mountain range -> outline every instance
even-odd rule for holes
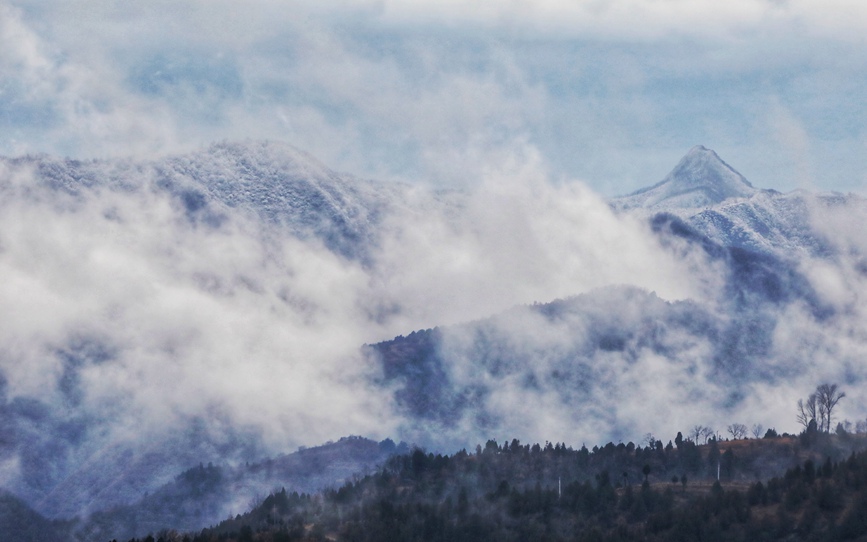
[[[552,202],[528,215],[515,214],[516,200],[500,192],[473,194],[374,181],[334,172],[302,151],[276,142],[219,143],[198,153],[148,160],[80,161],[39,156],[0,159],[0,267],[8,278],[0,298],[8,325],[0,335],[0,482],[17,505],[58,521],[81,521],[77,531],[83,540],[142,535],[164,522],[167,528],[197,529],[249,508],[249,503],[280,486],[308,492],[380,463],[396,448],[385,436],[448,452],[490,438],[630,441],[643,431],[706,423],[793,424],[795,401],[821,381],[839,381],[852,397],[845,415],[859,420],[857,386],[867,378],[862,360],[867,348],[862,299],[867,290],[867,247],[859,237],[867,217],[866,200],[853,194],[785,192],[756,188],[713,151],[697,145],[657,185],[607,201],[576,195],[583,215],[604,220],[582,232],[564,232],[563,250],[546,260],[542,251],[511,250],[546,242],[540,235],[563,208]],[[570,236],[628,241],[653,255],[629,280],[601,278],[588,289],[576,278],[573,287],[526,290],[549,298],[503,300],[504,311],[474,300],[504,295],[483,280],[462,282],[464,276],[508,276],[501,264],[530,269],[523,277],[535,277],[560,260],[579,259],[573,270],[612,269],[633,256],[604,245],[573,255]],[[380,430],[375,440],[339,439],[340,452],[278,456],[287,445]],[[430,308],[460,303],[478,310],[456,320]],[[688,293],[674,297],[640,282],[657,276],[661,287]],[[192,509],[185,496],[209,494]],[[405,327],[429,319],[434,327]],[[165,508],[168,494],[178,506]]]

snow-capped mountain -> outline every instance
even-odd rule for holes
[[[375,257],[399,215],[449,212],[460,203],[454,194],[423,191],[407,185],[366,180],[333,171],[304,152],[279,142],[217,143],[200,152],[147,160],[73,160],[40,155],[0,159],[0,263],[5,283],[0,289],[0,429],[0,483],[49,518],[69,517],[135,502],[198,462],[236,463],[256,460],[284,449],[265,446],[264,411],[277,403],[275,426],[317,427],[311,432],[288,437],[290,445],[308,445],[376,427],[376,422],[334,424],[327,396],[333,379],[346,378],[340,389],[350,390],[358,348],[390,313],[400,313],[400,306],[377,294],[384,290]],[[248,377],[273,388],[240,393]],[[246,423],[230,420],[239,408],[250,410]],[[288,393],[297,380],[304,382],[302,390]],[[237,396],[238,405],[227,407],[228,396]]]
[[[699,144],[691,149],[662,181],[650,187],[644,188],[626,196],[613,199],[612,204],[615,208],[623,210],[638,209],[647,209],[655,211],[665,211],[679,209],[694,209],[711,207],[736,198],[748,198],[762,191],[754,188],[750,182],[720,158],[714,151]]]
[[[845,210],[848,205],[866,205],[863,199],[852,194],[826,193],[815,194],[800,190],[788,193],[756,188],[712,150],[700,145],[691,149],[662,182],[627,195],[610,199],[611,207],[619,211],[648,217],[661,213],[668,213],[684,220],[697,230],[723,246],[743,248],[777,256],[791,257],[796,254],[827,258],[836,251],[834,244],[815,222],[824,216]]]

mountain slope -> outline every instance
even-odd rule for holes
[[[747,396],[742,390],[771,388],[798,377],[808,365],[808,359],[781,359],[775,335],[787,309],[804,304],[817,320],[830,318],[805,279],[782,262],[771,257],[712,245],[719,252],[716,259],[728,269],[724,308],[691,301],[668,302],[649,292],[626,286],[598,289],[572,298],[514,309],[482,321],[412,333],[368,347],[369,355],[383,365],[383,388],[393,390],[395,403],[410,421],[405,429],[418,441],[433,445],[451,436],[458,446],[462,435],[476,433],[498,435],[510,430],[535,436],[538,427],[550,423],[581,427],[585,432],[607,434],[614,440],[632,435],[651,417],[676,410],[685,401],[693,400],[721,413],[742,411],[757,398]]]
[[[819,435],[820,445],[792,436],[732,440],[713,438],[703,446],[679,434],[667,444],[653,440],[645,447],[631,442],[574,449],[563,444],[523,444],[517,439],[500,443],[492,439],[472,453],[436,454],[416,450],[410,455],[394,457],[378,472],[317,496],[275,492],[246,514],[229,519],[194,536],[196,542],[251,540],[252,536],[278,540],[310,540],[319,539],[369,541],[391,540],[462,541],[538,540],[588,542],[602,540],[664,542],[694,540],[862,540],[867,533],[862,507],[867,503],[867,458],[864,435]]]
[[[179,196],[191,218],[205,215],[205,220],[218,221],[218,216],[207,215],[207,205],[211,200],[228,207],[255,213],[263,220],[284,226],[294,235],[304,239],[312,236],[321,240],[330,250],[350,258],[366,258],[375,239],[379,222],[392,205],[399,204],[407,187],[367,181],[332,171],[308,154],[286,145],[271,143],[254,143],[242,144],[222,143],[210,147],[207,151],[165,159],[154,164],[156,184]]]
[[[13,540],[17,542],[50,542],[67,539],[69,525],[57,522],[51,522],[39,514],[18,498],[4,491],[0,491],[0,531],[4,540]]]

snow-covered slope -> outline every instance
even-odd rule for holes
[[[819,216],[837,211],[846,212],[846,206],[865,206],[865,201],[858,196],[837,194],[816,194],[800,191],[783,194],[765,190],[749,198],[727,202],[693,213],[684,213],[685,217],[693,226],[724,246],[739,247],[769,253],[792,255],[796,253],[817,257],[828,257],[836,250],[833,243],[815,224]]]
[[[333,171],[308,154],[285,144],[259,142],[246,144],[224,143],[213,145],[206,151],[169,158],[153,164],[158,184],[178,194],[191,215],[199,214],[208,201],[215,201],[228,207],[254,213],[266,221],[284,226],[297,236],[303,238],[318,237],[329,248],[349,258],[365,258],[374,239],[377,225],[389,208],[402,203],[407,186],[373,182]]]
[[[383,238],[394,246],[401,230],[418,226],[403,217],[421,215],[439,221],[461,203],[456,194],[363,179],[333,171],[309,155],[286,144],[268,142],[219,143],[195,153],[144,160],[74,160],[43,155],[0,159],[0,341],[0,484],[50,518],[75,516],[134,502],[200,461],[242,463],[284,450],[280,443],[311,444],[378,427],[378,414],[359,413],[368,425],[354,423],[356,381],[366,368],[355,365],[358,346],[382,334],[382,322],[401,312],[403,299],[389,293],[388,275],[403,259],[381,262]],[[381,399],[359,395],[366,405]]]
[[[31,187],[14,187],[6,180],[31,174],[40,185],[71,195],[74,201],[102,191],[144,192],[153,191],[170,194],[190,221],[217,229],[230,213],[241,213],[283,228],[301,240],[318,240],[331,250],[347,258],[365,260],[376,241],[376,230],[384,216],[398,208],[409,205],[407,198],[412,189],[407,185],[377,182],[333,171],[310,155],[287,144],[263,141],[239,143],[219,142],[202,151],[144,162],[122,161],[80,161],[40,155],[12,159],[0,158],[0,192],[14,190],[32,191]],[[449,199],[446,193],[430,193],[430,204],[442,203]]]

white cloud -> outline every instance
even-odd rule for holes
[[[862,3],[852,0],[837,0],[820,5],[807,1],[739,0],[722,3],[709,0],[669,0],[658,2],[635,0],[587,0],[581,1],[555,0],[502,2],[416,1],[386,0],[359,4],[369,6],[370,12],[391,24],[428,24],[432,21],[456,26],[475,25],[497,27],[530,35],[556,35],[560,37],[584,37],[588,36],[631,41],[640,41],[679,37],[739,39],[745,34],[768,28],[797,26],[806,31],[807,35],[854,39],[864,30],[866,10]],[[345,2],[325,2],[330,9],[341,10]]]
[[[283,449],[291,443],[316,443],[344,434],[389,432],[371,405],[373,397],[353,391],[366,368],[349,360],[366,338],[364,318],[356,312],[355,299],[367,279],[361,270],[322,249],[286,238],[273,248],[260,238],[259,227],[237,218],[217,231],[189,226],[165,196],[150,193],[146,185],[131,193],[110,191],[75,202],[73,209],[58,211],[53,193],[36,191],[42,202],[25,197],[7,199],[2,211],[3,251],[0,261],[6,276],[0,296],[4,307],[16,309],[17,317],[2,329],[3,363],[11,396],[40,396],[49,399],[63,368],[53,351],[80,337],[101,342],[116,350],[116,360],[86,365],[81,372],[87,403],[84,410],[97,415],[106,404],[120,404],[126,413],[136,413],[135,426],[142,434],[165,433],[166,428],[220,405],[236,424],[266,426],[269,443]],[[286,287],[297,293],[288,303],[279,297]],[[125,435],[127,427],[114,427]]]

